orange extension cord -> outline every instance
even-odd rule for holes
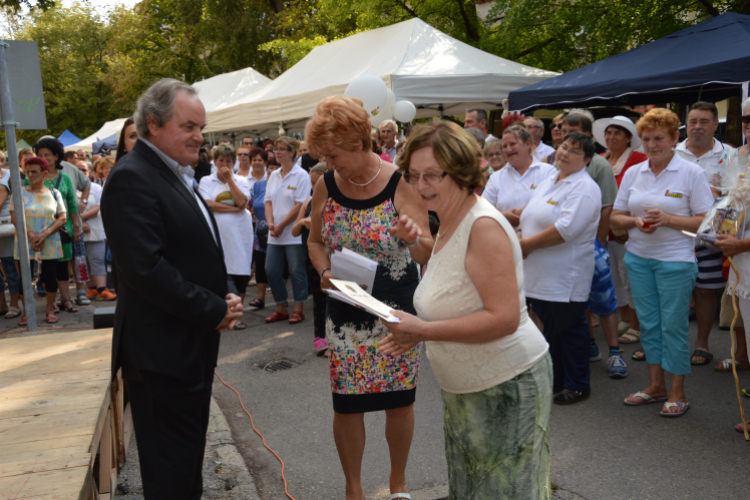
[[[281,474],[284,484],[284,490],[287,497],[292,500],[296,500],[288,493],[288,488],[287,481],[284,474],[285,467],[285,463],[277,453],[266,444],[264,436],[258,431],[254,425],[253,418],[246,408],[238,391],[224,381],[220,375],[215,370],[215,375],[218,377],[222,384],[234,392],[237,396],[241,406],[244,411],[250,419],[252,428],[256,434],[261,437],[264,447],[267,449],[278,459],[281,464]]]

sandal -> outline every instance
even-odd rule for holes
[[[641,336],[641,332],[638,331],[631,328],[629,328],[626,332],[619,337],[619,343],[623,344],[636,343],[640,341]]]
[[[728,358],[722,361],[714,367],[715,371],[720,372],[732,372],[732,360]],[[736,362],[736,370],[750,370],[750,362]]]
[[[302,322],[305,318],[304,314],[300,312],[294,311],[289,320],[289,324],[294,324]]]
[[[272,323],[284,320],[289,319],[289,313],[285,314],[280,312],[281,311],[276,310],[269,316],[265,318],[265,322],[268,323]]]
[[[658,414],[661,416],[667,418],[675,418],[683,416],[690,408],[690,402],[676,402],[672,403],[668,402],[664,404],[664,409]],[[670,412],[669,410],[674,407],[682,408],[682,411],[678,412]],[[666,411],[663,410],[666,409]]]
[[[59,320],[57,316],[52,312],[50,312],[46,314],[46,322],[49,324],[53,324],[58,322]]]
[[[743,433],[744,435],[744,427],[742,423],[735,425],[735,430],[740,433]],[[750,421],[747,421],[747,425],[749,432],[750,430]]]
[[[667,399],[666,397],[662,398],[655,398],[645,393],[639,391],[630,396],[623,400],[625,405],[630,406],[640,406],[649,404],[654,403],[664,403]],[[641,398],[645,401],[639,403],[629,402],[628,399],[637,397]]]
[[[57,304],[60,310],[62,310],[70,313],[74,313],[79,312],[78,308],[74,307],[73,303],[69,298],[67,301],[61,302]],[[67,306],[68,303],[70,303],[70,306]]]
[[[643,350],[641,350],[635,351],[631,358],[636,361],[644,361],[646,360],[645,353]]]
[[[16,307],[11,306],[4,316],[6,320],[7,319],[12,319],[17,317],[21,315],[23,313]]]
[[[411,498],[410,494],[406,493],[395,493],[390,496],[390,500],[405,499],[410,500]]]
[[[265,306],[265,301],[259,298],[256,298],[248,303],[248,306],[253,307],[257,309],[263,309]]]
[[[713,355],[707,351],[700,349],[696,349],[691,356],[691,365],[698,366],[703,366],[709,364],[713,359]],[[704,362],[696,362],[692,361],[692,357],[704,357]]]
[[[27,321],[25,316],[23,316],[19,321],[18,325],[21,326],[27,326]]]
[[[247,325],[244,323],[240,321],[235,324],[234,330],[243,330],[247,328]]]

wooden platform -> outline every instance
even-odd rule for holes
[[[0,340],[0,500],[33,499],[108,499],[115,488],[117,471],[124,461],[124,434],[132,431],[127,412],[123,413],[123,395],[121,380],[110,383],[111,329],[65,332]]]

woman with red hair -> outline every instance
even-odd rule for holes
[[[422,201],[393,164],[385,161],[372,151],[371,122],[360,100],[345,96],[332,96],[322,100],[306,128],[306,139],[312,156],[325,161],[330,170],[316,186],[312,201],[312,225],[308,242],[310,258],[320,276],[322,289],[332,288],[330,253],[348,248],[378,262],[372,295],[393,308],[415,314],[413,296],[418,284],[417,262],[424,265],[430,257],[433,241],[428,232],[422,233],[421,227],[428,228],[428,216]],[[386,412],[386,435],[391,457],[390,492],[393,498],[408,498],[405,472],[414,426],[414,403],[419,368],[421,344],[415,345],[396,356],[379,353],[378,344],[389,332],[377,317],[328,297],[326,312],[326,334],[329,347],[330,371],[334,412],[334,436],[346,479],[346,499],[354,500],[364,499],[360,475],[365,443],[364,413],[378,411]]]
[[[23,257],[18,255],[18,229],[16,233],[14,256],[17,262],[21,258],[40,259],[41,271],[40,280],[45,284],[47,301],[46,318],[47,323],[56,323],[58,319],[54,312],[54,300],[58,288],[57,273],[57,261],[63,257],[63,248],[58,231],[65,224],[67,216],[65,204],[59,191],[45,187],[44,181],[50,167],[44,158],[34,157],[27,160],[25,171],[29,184],[22,190],[23,206],[29,250],[29,256]],[[10,211],[12,223],[16,224],[16,213],[11,200]],[[26,326],[26,313],[24,304],[24,314],[19,322],[20,326]],[[23,304],[23,291],[22,289],[20,299]]]

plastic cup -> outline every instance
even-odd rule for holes
[[[649,210],[656,209],[659,207],[655,204],[651,203],[641,203],[640,206],[645,209],[643,210]],[[644,223],[643,227],[644,229],[648,229],[650,228],[652,224],[648,222],[646,222],[644,217]]]

